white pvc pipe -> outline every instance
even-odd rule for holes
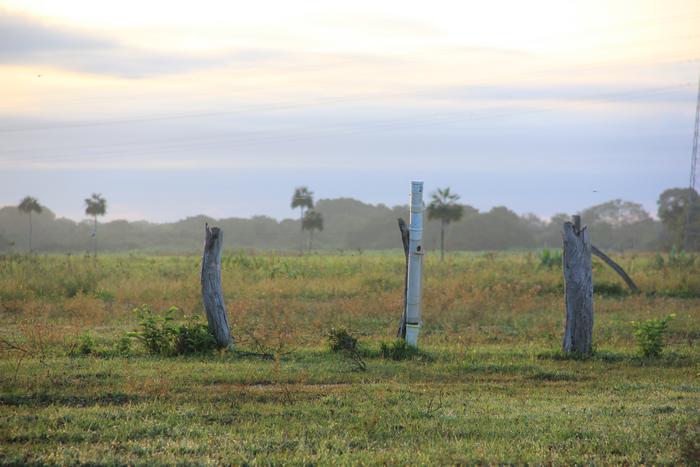
[[[423,181],[411,181],[409,233],[409,254],[406,311],[406,340],[409,345],[416,347],[421,321],[421,304],[422,268],[424,250],[422,242],[423,230],[423,213],[424,209],[423,196]]]

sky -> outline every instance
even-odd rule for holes
[[[534,213],[545,218],[559,212],[574,213],[586,207],[617,198],[639,202],[652,213],[663,189],[688,185],[700,59],[700,4],[695,0],[477,1],[212,1],[0,0],[0,206],[14,205],[30,194],[57,214],[78,220],[85,217],[83,199],[97,191],[109,201],[106,218],[167,222],[202,213],[216,217],[296,217],[289,204],[295,186],[308,185],[317,198],[351,197],[370,203],[407,204],[411,180],[424,180],[427,193],[448,185],[463,201],[483,211],[503,204],[521,214]]]

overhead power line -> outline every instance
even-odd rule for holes
[[[235,150],[263,144],[292,142],[322,137],[355,134],[365,134],[423,127],[443,122],[447,124],[493,118],[501,120],[511,117],[578,107],[583,102],[606,103],[629,102],[692,86],[694,84],[688,82],[665,86],[615,93],[609,93],[576,98],[574,102],[531,109],[514,110],[497,107],[474,109],[467,112],[462,111],[437,113],[412,119],[389,119],[364,125],[352,126],[337,125],[291,135],[269,136],[269,132],[261,132],[255,135],[244,135],[239,137],[204,140],[181,140],[145,149],[137,144],[135,148],[142,151],[137,154],[131,153],[128,157],[145,157],[170,154],[186,151],[199,151],[207,149],[224,148],[228,150]],[[7,157],[0,157],[0,162],[28,162],[32,163],[51,162],[57,163],[66,162],[105,162],[125,160],[124,149],[93,150],[81,155],[74,152],[50,156],[30,157],[18,155]]]

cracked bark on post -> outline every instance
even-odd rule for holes
[[[565,222],[562,230],[563,242],[563,273],[565,282],[566,321],[563,342],[563,352],[568,353],[577,353],[585,355],[592,353],[593,307],[593,292],[591,254],[591,246],[587,227],[580,228],[580,222]]]
[[[221,276],[221,269],[222,231],[217,227],[210,228],[205,223],[205,238],[204,251],[202,260],[201,279],[202,297],[207,318],[209,330],[215,338],[218,346],[224,348],[232,345],[231,338],[223,296]]]

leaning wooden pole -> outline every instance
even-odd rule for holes
[[[409,250],[409,239],[410,233],[407,225],[403,218],[399,218],[397,219],[402,241],[405,257],[404,279],[403,300],[403,306],[400,324],[397,334],[397,338],[405,339],[406,335],[406,314],[407,296],[408,274]]]
[[[568,353],[575,353],[583,355],[592,354],[593,308],[593,295],[591,245],[587,227],[580,228],[580,220],[579,216],[574,216],[574,223],[566,222],[563,227],[563,272],[565,283],[566,320],[563,342],[563,352]]]
[[[636,284],[631,278],[624,270],[624,269],[600,250],[594,245],[591,245],[592,253],[598,257],[611,267],[625,282],[630,290],[634,293],[640,293],[640,290]]]
[[[221,273],[221,257],[223,232],[217,227],[210,228],[205,223],[205,241],[202,262],[201,277],[202,297],[207,318],[209,330],[215,338],[218,346],[222,348],[229,347],[232,343],[223,296]]]

